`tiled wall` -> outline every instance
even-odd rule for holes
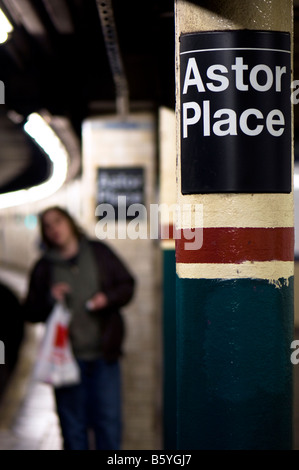
[[[122,362],[123,372],[124,407],[124,449],[157,449],[160,444],[160,400],[161,391],[160,368],[161,361],[160,318],[160,261],[158,240],[152,239],[148,236],[144,238],[129,239],[128,233],[124,239],[109,239],[105,241],[120,255],[136,278],[137,283],[135,296],[132,302],[123,310],[127,326],[127,335],[125,345],[125,355]],[[99,168],[144,168],[144,190],[145,206],[149,216],[150,204],[155,203],[156,137],[156,124],[153,115],[141,114],[129,116],[125,122],[118,121],[116,117],[104,117],[89,119],[83,124],[83,170],[82,185],[83,192],[82,221],[85,228],[91,236],[95,236],[95,226],[97,221],[95,217],[97,181],[97,172]],[[145,228],[149,230],[148,219],[141,223],[147,224]],[[126,225],[130,222],[122,222]]]

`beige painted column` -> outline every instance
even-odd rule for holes
[[[160,301],[159,291],[160,273],[157,258],[158,245],[156,240],[150,238],[150,206],[155,200],[156,142],[156,123],[153,114],[142,113],[129,115],[125,122],[120,120],[115,116],[101,116],[86,120],[83,125],[83,134],[82,217],[83,225],[91,237],[96,238],[100,235],[99,219],[95,215],[96,207],[107,201],[98,198],[105,188],[107,197],[112,201],[117,187],[121,188],[123,171],[138,170],[138,176],[143,171],[143,183],[139,188],[143,193],[143,200],[134,199],[136,204],[144,202],[145,216],[135,228],[136,238],[132,238],[132,220],[116,220],[116,227],[108,222],[108,237],[102,241],[109,244],[126,263],[136,279],[136,293],[134,299],[123,311],[127,327],[127,335],[125,345],[125,355],[122,362],[124,391],[124,432],[123,449],[153,449],[160,445],[159,407],[160,403],[160,378],[159,374],[160,352]],[[108,169],[108,177],[99,184],[99,172]],[[113,170],[120,172],[114,179]],[[134,184],[133,178],[129,183]]]
[[[175,258],[175,249],[174,230],[176,210],[176,122],[174,110],[163,107],[159,111],[159,137],[160,155],[159,164],[160,197],[159,201],[161,209],[161,239],[163,288],[162,293],[163,319],[162,323],[163,327],[163,360],[162,364],[163,378],[163,417],[162,421],[163,425],[163,449],[174,449],[176,445],[176,343],[175,339],[176,335],[176,297],[175,292],[176,284],[175,271],[176,267]]]

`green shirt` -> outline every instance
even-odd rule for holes
[[[80,245],[79,252],[77,256],[71,259],[63,259],[57,252],[53,251],[49,254],[53,265],[53,283],[62,282],[69,284],[71,291],[67,296],[66,301],[70,309],[72,316],[69,333],[74,355],[79,358],[87,360],[96,358],[101,356],[101,331],[98,311],[92,312],[87,310],[86,303],[93,295],[101,290],[101,283],[99,277],[99,271],[96,265],[91,249],[86,240],[81,240]]]

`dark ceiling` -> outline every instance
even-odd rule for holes
[[[76,135],[80,139],[82,119],[95,113],[114,113],[116,109],[116,88],[105,45],[99,12],[96,0],[0,0],[0,6],[15,28],[9,40],[0,46],[0,79],[5,83],[5,105],[0,106],[0,192],[18,189],[46,176],[48,169],[45,163],[33,170],[36,157],[36,149],[23,134],[21,123],[33,111],[47,110],[51,115],[67,117]],[[145,7],[141,0],[113,0],[112,5],[121,59],[128,89],[130,110],[154,110],[162,104],[174,108],[174,0],[150,0]],[[7,111],[14,111],[9,115],[17,116],[14,126],[7,117]],[[7,169],[8,159],[10,163],[10,173]]]
[[[41,24],[41,31],[34,33],[22,22],[15,30],[10,41],[0,49],[0,75],[6,86],[6,101],[8,106],[23,114],[27,114],[42,107],[46,108],[53,114],[61,114],[69,116],[78,133],[80,133],[81,120],[98,101],[115,102],[115,90],[103,37],[96,0],[13,0],[21,4],[30,4]],[[122,58],[129,85],[130,101],[135,102],[146,101],[156,104],[162,102],[173,104],[173,77],[168,66],[173,64],[174,47],[173,24],[173,0],[151,0],[144,9],[144,2],[137,0],[123,1],[116,0],[112,2]],[[57,6],[55,17],[45,8],[48,3]],[[12,0],[2,0],[0,5],[9,4]],[[59,19],[59,24],[55,24],[55,18]]]
[[[47,176],[49,169],[46,159],[39,158],[42,154],[23,131],[22,125],[26,117],[32,112],[46,110],[52,115],[65,117],[80,145],[82,120],[94,114],[114,113],[117,109],[114,77],[110,65],[98,8],[100,4],[105,7],[106,0],[0,0],[0,6],[14,26],[14,30],[9,40],[0,46],[0,79],[5,83],[5,105],[0,105],[0,193],[31,186]],[[174,0],[152,0],[145,2],[141,0],[111,0],[116,28],[121,59],[128,89],[130,110],[156,110],[162,105],[175,109],[174,30]],[[294,6],[295,47],[294,68],[294,78],[299,77],[299,67],[297,57],[299,50],[299,7]],[[299,119],[297,107],[295,106],[295,132],[297,133]]]

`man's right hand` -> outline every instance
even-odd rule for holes
[[[53,285],[51,289],[51,294],[56,301],[64,301],[65,299],[66,294],[70,293],[71,290],[69,285],[66,283],[61,282]]]

